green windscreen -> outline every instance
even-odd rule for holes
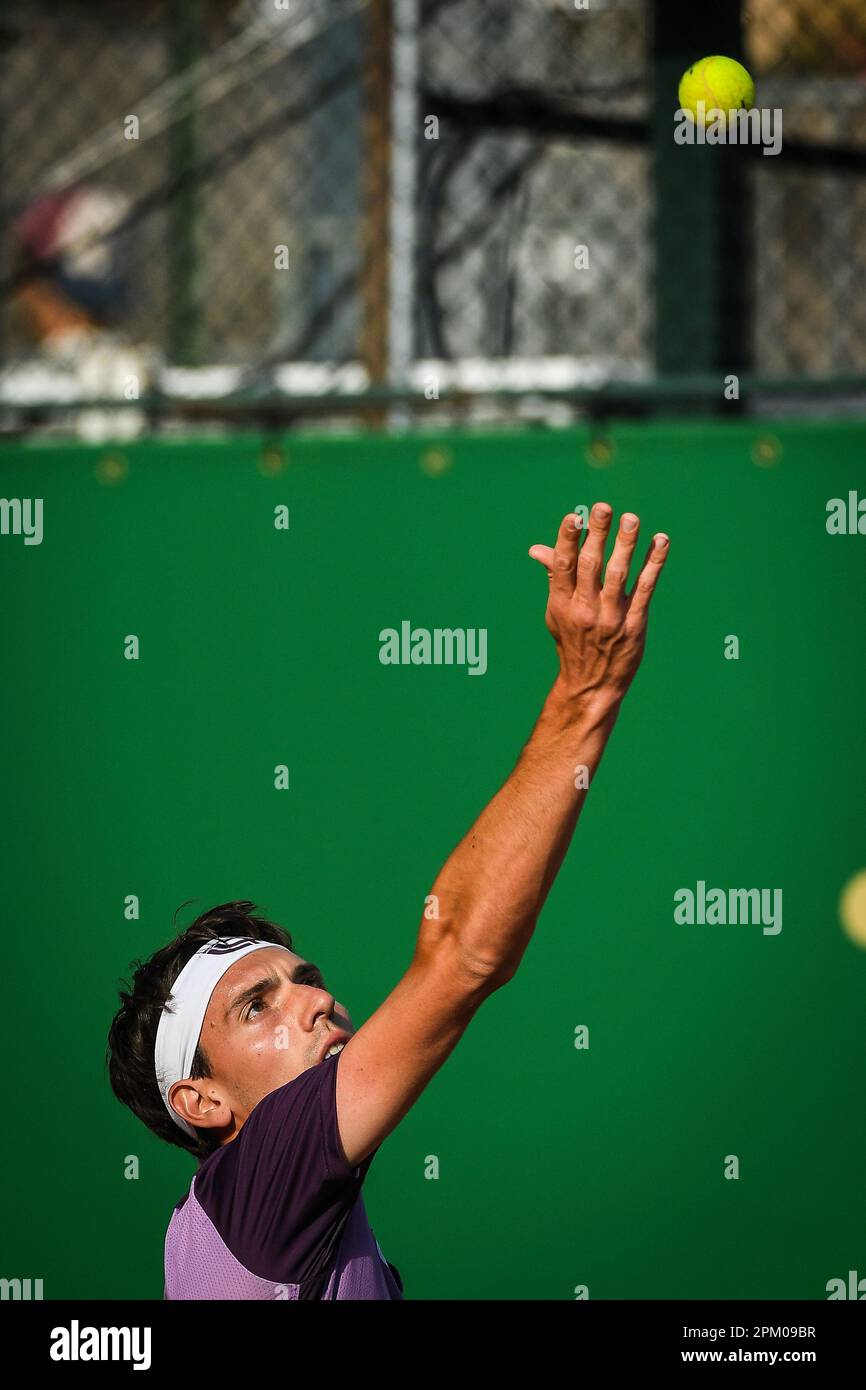
[[[602,499],[641,516],[640,558],[654,530],[669,532],[671,553],[653,601],[645,660],[624,705],[565,862],[517,975],[481,1008],[455,1051],[376,1156],[363,1189],[370,1224],[411,1299],[629,1298],[825,1299],[827,1282],[866,1268],[862,1076],[866,922],[839,914],[844,889],[865,869],[866,534],[856,532],[856,499],[866,493],[866,426],[669,423],[569,432],[240,439],[95,448],[6,446],[0,454],[3,499],[42,499],[42,543],[28,545],[10,522],[0,540],[2,574],[5,983],[4,1276],[43,1278],[45,1298],[161,1298],[165,1226],[195,1171],[191,1158],[155,1137],[111,1095],[103,1055],[120,979],[156,948],[203,909],[244,897],[286,927],[360,1027],[396,984],[410,962],[427,892],[449,853],[511,770],[555,674],[555,649],[543,623],[548,581],[527,547],[552,540],[564,512]],[[474,676],[467,663],[382,664],[380,632],[415,628],[486,632],[486,670]],[[677,920],[676,893],[764,889],[780,923]],[[827,531],[831,499],[842,499],[855,533]]]

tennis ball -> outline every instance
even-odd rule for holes
[[[701,59],[688,68],[681,78],[678,91],[680,108],[690,113],[695,120],[702,124],[698,103],[703,101],[705,118],[714,109],[727,113],[731,110],[748,109],[754,106],[755,96],[754,81],[745,67],[736,60],[718,55]]]

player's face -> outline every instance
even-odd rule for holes
[[[212,1076],[193,1083],[211,1109],[190,1119],[195,1123],[207,1117],[209,1127],[225,1128],[230,1139],[261,1098],[323,1061],[328,1047],[346,1040],[354,1030],[348,1014],[328,990],[317,966],[300,956],[277,948],[261,948],[238,961],[225,973],[211,996],[199,1040],[211,1065]]]

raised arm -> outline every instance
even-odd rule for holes
[[[545,565],[550,579],[546,621],[558,648],[559,672],[514,771],[449,858],[433,886],[442,918],[451,925],[467,964],[498,979],[511,978],[527,946],[552,883],[561,864],[624,697],[640,663],[645,645],[649,601],[668,552],[668,539],[662,532],[654,537],[634,589],[627,595],[626,584],[639,532],[638,517],[624,513],[605,574],[602,565],[613,512],[606,503],[596,503],[590,515],[588,533],[580,546],[580,518],[572,513],[562,521],[554,548],[535,544],[528,553]]]
[[[389,996],[346,1045],[338,1060],[336,1091],[340,1137],[350,1165],[356,1165],[394,1129],[454,1047],[481,1003],[515,973],[563,858],[622,701],[638,667],[644,649],[649,601],[668,551],[666,536],[656,535],[632,592],[625,589],[638,534],[637,517],[624,513],[607,569],[603,576],[604,551],[613,512],[601,502],[592,509],[587,535],[581,547],[579,519],[572,513],[563,520],[554,548],[536,544],[528,552],[546,567],[550,579],[546,621],[558,648],[559,670],[539,718],[513,772],[448,859],[432,886],[437,908],[423,917],[411,965]]]

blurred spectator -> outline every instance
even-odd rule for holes
[[[41,195],[27,206],[13,227],[18,259],[15,304],[27,331],[52,364],[75,374],[82,395],[93,398],[138,399],[145,390],[150,372],[145,354],[124,341],[118,330],[130,303],[128,234],[123,225],[129,210],[129,199],[112,188],[83,185]],[[89,410],[77,412],[76,423],[80,436],[96,441],[113,436],[127,438],[140,432],[145,420],[142,412],[130,407],[121,411]]]

